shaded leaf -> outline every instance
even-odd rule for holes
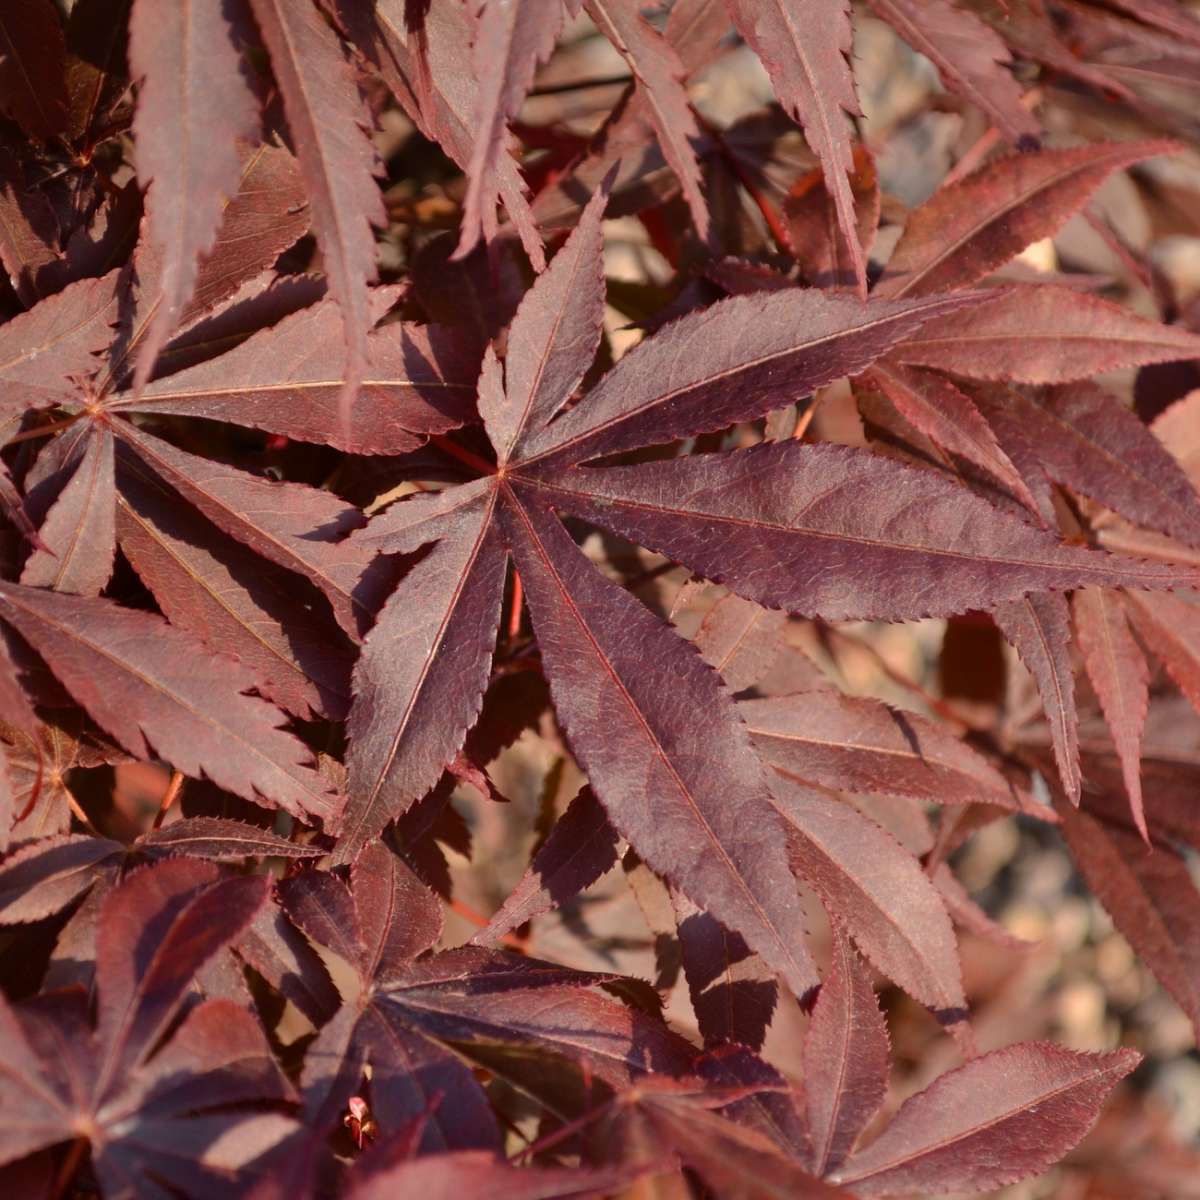
[[[0,108],[40,141],[48,141],[67,127],[67,98],[64,79],[65,57],[64,33],[53,0],[28,0],[8,7],[0,16]]]
[[[281,714],[266,702],[241,694],[255,679],[234,661],[211,656],[193,637],[150,614],[122,608],[105,600],[73,597],[13,584],[0,585],[0,614],[25,637],[93,718],[133,754],[146,759],[155,749],[186,774],[209,776],[219,785],[248,799],[276,805],[301,818],[337,825],[340,805],[306,762],[309,752],[297,738],[279,728]]]
[[[1140,763],[1142,738],[1148,707],[1148,668],[1144,657],[1132,635],[1119,597],[1107,589],[1089,588],[1076,591],[1071,601],[1077,639],[1087,672],[1099,700],[1121,763],[1125,786],[1134,819],[1144,837],[1148,837],[1143,809]]]
[[[580,893],[610,870],[617,862],[617,835],[590,788],[584,788],[576,796],[554,826],[544,844],[537,850],[529,867],[516,887],[487,925],[472,938],[474,944],[493,944],[507,933],[537,916],[553,910]]]
[[[807,0],[789,3],[784,0],[728,0],[728,7],[739,32],[762,59],[783,108],[803,127],[806,139],[823,165],[827,184],[834,199],[860,291],[866,291],[866,265],[856,228],[853,198],[847,176],[854,170],[847,114],[855,116],[860,112],[848,59],[851,51],[852,35],[849,6],[840,1],[830,6]]]
[[[157,309],[139,353],[137,385],[148,379],[160,349],[172,332],[195,285],[199,257],[213,248],[225,198],[235,193],[243,170],[236,141],[256,132],[258,114],[253,93],[244,74],[227,3],[173,6],[164,12],[145,0],[134,0],[129,29],[130,68],[141,81],[134,126],[136,168],[141,183],[150,187],[147,199],[148,234],[161,255]]]

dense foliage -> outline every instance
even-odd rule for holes
[[[1200,843],[1196,782],[1200,686],[1200,308],[1095,205],[1113,181],[1153,197],[1170,233],[1196,234],[1199,194],[1173,182],[1170,163],[1196,164],[1200,19],[1174,0],[790,0],[678,0],[662,12],[625,0],[23,0],[0,9],[0,442],[0,735],[0,915],[5,951],[0,1009],[0,1178],[19,1196],[575,1196],[862,1197],[987,1191],[1048,1169],[1076,1146],[1140,1055],[981,1035],[960,966],[960,931],[1010,944],[955,876],[956,855],[998,821],[1064,838],[1084,879],[1190,1021],[1200,1025],[1200,904],[1186,858]],[[937,104],[970,136],[918,196],[889,193],[900,141],[862,137],[851,38],[874,21],[941,78]],[[871,648],[874,623],[939,620],[941,695],[883,666],[908,692],[911,712],[855,688],[834,669],[841,640]],[[896,1107],[882,988],[907,993],[959,1060]],[[726,120],[704,82],[733,55],[760,60],[775,100]],[[1111,253],[1110,273],[1030,259],[1082,213]],[[605,279],[613,228],[653,268]],[[593,86],[574,51],[586,42],[621,68]],[[622,948],[653,943],[654,981],[629,974]],[[625,923],[593,928],[593,912],[619,894]],[[1019,704],[1019,660],[1039,703]]]

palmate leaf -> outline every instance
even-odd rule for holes
[[[121,549],[170,622],[195,634],[211,649],[233,655],[256,675],[260,695],[301,718],[319,712],[335,718],[344,716],[349,704],[352,645],[338,630],[331,616],[321,612],[316,590],[289,571],[279,569],[221,531],[193,509],[177,502],[175,494],[134,455],[122,455],[115,527]]]
[[[157,1046],[179,1011],[197,972],[250,922],[267,896],[263,878],[222,877],[215,866],[179,859],[143,869],[131,876],[105,900],[97,943],[97,1020],[93,1030],[84,993],[73,990],[43,994],[14,1009],[0,999],[0,1018],[9,1068],[0,1084],[0,1109],[5,1117],[0,1156],[6,1163],[40,1148],[83,1135],[92,1141],[92,1163],[107,1196],[163,1194],[145,1172],[191,1194],[209,1194],[218,1181],[274,1145],[295,1126],[280,1114],[249,1114],[245,1102],[290,1099],[292,1090],[275,1063],[260,1026],[247,1010],[222,1000],[194,1006],[162,1049]]]
[[[1155,155],[1171,153],[1178,146],[1166,140],[1092,145],[1027,153],[995,160],[961,181],[942,186],[910,214],[902,236],[873,291],[881,297],[924,294],[972,286],[1033,243],[1054,234],[1070,215],[1078,210],[1112,172]]]
[[[475,113],[484,101],[480,85],[495,83],[491,75],[486,81],[461,68],[472,60],[473,14],[465,5],[431,5],[417,28],[411,28],[407,0],[382,0],[368,7],[351,0],[330,0],[341,24],[378,71],[406,113],[427,136],[436,141],[459,166],[466,170],[477,150]],[[536,270],[545,267],[545,257],[540,232],[534,223],[519,170],[507,152],[492,157],[496,189],[519,234],[523,248]]]
[[[1070,648],[1071,634],[1069,605],[1062,596],[1048,594],[1028,596],[999,606],[994,614],[998,625],[1033,676],[1050,724],[1053,747],[1060,777],[1073,804],[1079,804],[1081,783],[1078,748],[1078,726]]]
[[[441,906],[397,856],[380,843],[365,850],[352,867],[349,888],[335,875],[312,872],[287,881],[280,891],[288,915],[313,941],[330,949],[347,964],[363,991],[326,1025],[307,1057],[304,1078],[307,1111],[318,1128],[336,1119],[360,1083],[363,1065],[370,1065],[373,1108],[381,1122],[393,1129],[428,1112],[438,1091],[444,1096],[424,1125],[419,1141],[427,1152],[499,1146],[499,1134],[486,1096],[462,1060],[502,1043],[576,1061],[610,1086],[622,1086],[644,1071],[684,1071],[691,1058],[690,1048],[655,1020],[595,993],[595,987],[615,977],[576,971],[529,958],[469,946],[419,958],[441,931]]]
[[[474,944],[491,945],[515,928],[573,898],[616,865],[618,836],[589,788],[584,788],[577,794],[534,856],[530,866],[516,887],[487,925],[472,938]]]
[[[886,1024],[866,970],[844,936],[834,936],[832,968],[818,995],[803,1050],[804,1096],[811,1148],[810,1167],[821,1177],[842,1165],[860,1135],[878,1111],[886,1095],[891,1050]]]
[[[857,813],[814,810],[808,800],[776,808],[739,719],[713,672],[625,590],[603,578],[578,550],[555,513],[575,514],[660,552],[760,603],[828,618],[903,618],[1001,606],[1036,591],[1094,585],[1168,587],[1188,582],[1187,570],[1073,548],[940,478],[862,451],[794,442],[630,466],[580,467],[579,462],[755,418],[779,401],[863,368],[923,322],[943,323],[956,300],[866,302],[794,289],[735,298],[681,319],[625,356],[586,398],[554,421],[596,344],[585,331],[598,306],[585,255],[596,254],[601,199],[593,199],[578,229],[520,306],[509,335],[510,361],[488,354],[479,381],[480,410],[499,457],[495,468],[472,454],[482,479],[398,502],[349,540],[390,553],[422,552],[368,636],[355,676],[349,754],[351,799],[334,862],[350,863],[370,838],[432,787],[477,713],[492,651],[508,556],[521,578],[559,721],[612,823],[646,863],[760,954],[801,996],[817,983],[803,940],[783,831],[792,825],[803,872],[820,879],[830,905],[857,911],[856,937],[875,963],[952,1021],[964,1008],[953,935],[941,900],[913,860]],[[899,873],[886,895],[864,878],[843,825],[856,819]],[[989,768],[951,755],[983,796],[1008,808],[1025,806]],[[902,894],[913,898],[919,947],[897,943],[889,910]],[[569,369],[572,345],[582,357]]]
[[[1075,620],[1075,634],[1087,673],[1098,698],[1119,757],[1133,818],[1143,837],[1148,839],[1141,795],[1141,740],[1150,699],[1147,686],[1150,673],[1145,656],[1134,639],[1120,596],[1107,588],[1080,588],[1072,597],[1072,613]]]
[[[1107,301],[1061,286],[1003,288],[989,303],[950,314],[924,333],[898,346],[892,353],[897,361],[917,366],[932,367],[971,379],[990,380],[1003,379],[1032,384],[1064,384],[1110,370],[1200,356],[1200,336],[1183,328],[1146,321]]]
[[[906,796],[941,804],[977,803],[1048,817],[1048,810],[1027,798],[971,746],[926,717],[890,707],[870,698],[845,696],[835,691],[823,691],[776,698],[744,700],[738,707],[760,754],[777,772],[830,789],[867,794]]]
[[[94,375],[100,364],[97,356],[110,344],[117,315],[117,302],[121,271],[113,271],[101,278],[82,280],[41,302],[33,309],[6,322],[0,332],[0,412],[16,414],[30,407],[50,405],[72,395],[72,377]]]
[[[707,241],[710,235],[709,213],[701,191],[701,173],[694,146],[701,135],[682,83],[684,67],[668,38],[661,35],[641,17],[636,4],[630,0],[585,0],[585,7],[595,23],[627,62],[638,84],[664,156],[679,179],[700,240]]]
[[[226,421],[306,441],[332,444],[351,453],[402,453],[421,445],[428,433],[442,433],[463,423],[469,413],[479,363],[467,339],[452,330],[396,323],[378,328],[368,336],[366,369],[347,426],[339,424],[338,398],[347,378],[342,368],[343,327],[335,302],[323,300],[254,335],[227,353],[171,374],[148,385],[140,394],[116,395],[109,404],[112,411],[153,414],[164,413]]]
[[[477,1151],[460,1151],[358,1172],[347,1194],[348,1200],[386,1200],[397,1195],[419,1195],[426,1200],[456,1200],[465,1195],[485,1195],[496,1200],[566,1200],[571,1197],[590,1197],[609,1192],[635,1182],[645,1170],[615,1167],[597,1168],[517,1169],[499,1162],[491,1155]]]

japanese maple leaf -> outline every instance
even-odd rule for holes
[[[682,1072],[692,1059],[692,1048],[655,1019],[598,993],[597,986],[621,977],[579,971],[526,957],[469,946],[425,956],[442,931],[441,903],[395,853],[380,843],[362,853],[350,870],[349,886],[335,873],[305,872],[280,884],[280,899],[291,920],[314,942],[341,959],[345,1001],[307,1052],[304,1078],[306,1122],[318,1128],[332,1127],[361,1086],[364,1068],[370,1066],[370,1111],[387,1134],[428,1113],[420,1141],[426,1153],[475,1148],[500,1149],[500,1134],[486,1095],[464,1060],[479,1055],[480,1064],[502,1074],[502,1046],[538,1056],[543,1073],[561,1057],[584,1065],[592,1078],[618,1088],[645,1071]]]
[[[193,1196],[225,1194],[242,1169],[293,1131],[296,1124],[278,1110],[278,1102],[293,1099],[293,1091],[277,1066],[259,1022],[248,1010],[223,998],[186,1006],[195,974],[248,925],[267,898],[266,878],[223,876],[214,865],[179,858],[145,868],[132,875],[105,901],[96,942],[96,1020],[91,1020],[87,993],[77,989],[45,993],[14,1006],[0,998],[0,1029],[7,1068],[0,1082],[0,1159],[6,1163],[62,1142],[81,1138],[90,1145],[92,1165],[106,1197],[166,1195],[165,1185]],[[249,1108],[270,1101],[277,1111]]]
[[[73,284],[7,325],[0,335],[0,397],[10,413],[56,404],[67,427],[43,447],[25,483],[42,517],[38,543],[0,605],[75,700],[126,750],[143,756],[148,744],[188,774],[203,773],[243,796],[335,828],[340,803],[310,767],[309,751],[281,725],[280,707],[298,716],[345,716],[354,640],[372,617],[363,574],[373,554],[334,540],[362,521],[359,512],[325,491],[250,475],[183,451],[140,426],[144,414],[169,413],[230,421],[301,439],[334,440],[346,449],[401,451],[460,423],[469,411],[479,354],[461,335],[400,323],[372,331],[367,344],[372,368],[348,426],[336,415],[346,372],[337,370],[341,321],[335,305],[304,281],[262,282],[260,270],[304,230],[291,213],[297,195],[295,168],[286,152],[264,148],[245,159],[239,192],[227,206],[215,246],[200,267],[181,335],[165,348],[158,375],[142,391],[123,389],[134,354],[156,328],[161,264],[153,245],[140,247],[135,269]],[[109,581],[118,543],[172,623],[94,599]],[[378,318],[396,297],[392,288],[367,297]],[[234,347],[214,360],[211,346]]]
[[[586,466],[593,460],[747,421],[867,364],[930,319],[973,304],[973,296],[880,302],[795,289],[728,300],[683,318],[625,356],[586,398],[564,412],[598,345],[604,291],[599,258],[602,193],[522,303],[511,325],[504,364],[489,350],[480,376],[478,404],[496,461],[460,450],[480,475],[466,484],[400,501],[348,540],[390,553],[427,549],[383,607],[355,669],[348,758],[350,802],[334,861],[350,862],[373,835],[430,789],[477,714],[488,673],[510,556],[521,579],[558,718],[608,817],[646,863],[737,933],[803,996],[817,981],[804,945],[784,826],[744,727],[715,671],[653,614],[589,563],[557,516],[577,515],[668,556],[761,604],[829,618],[906,618],[992,607],[1036,591],[1102,581],[1147,587],[1179,584],[1186,572],[1070,547],[939,478],[860,450],[790,443],[631,465]]]

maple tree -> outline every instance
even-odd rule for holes
[[[18,1194],[131,1196],[624,1195],[803,1197],[985,1193],[1056,1167],[1142,1058],[1132,1045],[1086,1053],[1026,1032],[1002,1040],[978,1018],[964,943],[1020,953],[957,872],[979,833],[1006,823],[1067,847],[1080,877],[1194,1028],[1200,1030],[1200,937],[1192,873],[1200,671],[1200,310],[1179,281],[1101,202],[1124,188],[1169,236],[1196,237],[1200,17],[1185,3],[1064,0],[681,0],[653,9],[625,0],[234,0],[172,7],[141,0],[31,0],[0,10],[0,515],[0,922],[6,965],[0,984],[0,1175]],[[867,29],[924,75],[923,104],[882,132],[853,40]],[[901,992],[924,1014],[937,1068],[894,1085],[891,1033]],[[935,684],[899,669],[879,647],[893,629],[936,631]],[[773,96],[729,114],[711,83],[757,60]],[[952,121],[958,142],[932,176],[905,131],[919,121]],[[1070,253],[1081,228],[1103,249],[1102,270]],[[872,656],[870,684],[844,670],[848,646]],[[590,76],[581,44],[616,72]]]

